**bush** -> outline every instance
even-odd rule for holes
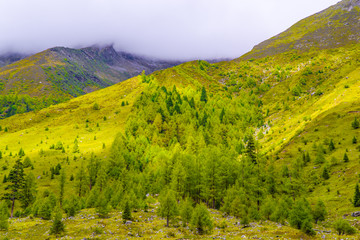
[[[213,220],[212,220],[209,212],[205,205],[201,204],[197,205],[194,211],[191,223],[192,223],[192,226],[197,229],[199,234],[202,234],[210,232],[213,228]]]
[[[355,234],[356,230],[349,224],[349,222],[343,219],[339,219],[334,222],[334,226],[335,230],[339,233],[337,234],[341,235],[345,234],[350,235]]]
[[[100,110],[100,107],[98,103],[94,103],[93,108],[93,110]]]

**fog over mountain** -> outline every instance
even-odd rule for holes
[[[317,12],[337,2],[337,0],[307,0],[299,1],[277,0],[256,0],[252,1],[238,0],[144,0],[56,0],[52,1],[40,0],[0,0],[0,20],[2,27],[0,38],[0,53],[13,52],[33,53],[56,46],[75,47],[83,47],[95,44],[114,44],[115,49],[165,59],[178,59],[185,60],[201,58],[205,59],[218,58],[233,58],[238,57],[248,51],[256,44],[286,29],[297,21],[309,15]]]

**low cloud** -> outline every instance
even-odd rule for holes
[[[95,44],[114,44],[116,49],[153,57],[168,59],[181,59],[236,58],[250,50],[256,44],[286,29],[299,20],[309,15],[317,12],[337,2],[333,0],[308,0],[298,1],[276,0],[171,0],[37,0],[0,0],[0,21],[1,25],[0,40],[0,52],[20,52],[33,53],[56,46],[77,47],[83,47]]]

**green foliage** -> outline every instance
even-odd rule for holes
[[[305,199],[296,200],[293,208],[290,212],[289,215],[289,222],[292,227],[299,229],[310,235],[313,235],[313,232],[311,224],[312,218],[311,211],[310,207],[308,203]]]
[[[26,168],[33,167],[33,165],[29,157],[28,156],[26,157],[25,158],[23,163],[23,167]]]
[[[100,107],[98,103],[94,103],[93,108],[93,110],[100,110]]]
[[[21,204],[22,202],[22,208],[25,209],[34,203],[36,194],[37,192],[37,187],[34,175],[31,172],[25,176],[24,183],[22,191]]]
[[[360,124],[356,117],[355,118],[354,120],[351,124],[352,128],[354,129],[358,129],[360,126]]]
[[[27,95],[15,95],[9,94],[0,96],[0,119],[6,118],[14,115],[42,109],[54,104],[56,104],[65,101],[66,99],[51,97],[53,96],[38,98],[40,97],[31,97]],[[7,127],[6,130],[7,133]]]
[[[131,210],[128,200],[127,202],[126,200],[125,205],[122,215],[122,218],[124,223],[128,220],[132,220],[131,211]]]
[[[349,162],[349,158],[347,154],[346,153],[345,151],[344,156],[343,158],[344,162]]]
[[[8,207],[5,201],[1,201],[0,204],[0,230],[7,231],[9,227],[8,219],[9,217]]]
[[[349,223],[349,222],[344,219],[339,219],[334,222],[333,226],[340,236],[345,234],[350,235],[357,233],[356,232],[355,228],[352,227]]]
[[[205,87],[202,87],[200,99],[200,101],[202,101],[206,103],[208,101],[207,94]]]
[[[105,194],[100,194],[100,196],[98,198],[96,205],[96,211],[99,217],[102,218],[107,218],[110,211],[110,207],[109,202],[104,195]]]
[[[170,191],[165,191],[159,198],[160,206],[158,209],[158,215],[162,217],[166,218],[166,226],[169,227],[169,221],[173,219],[174,219],[174,217],[178,215],[178,209],[176,200],[173,191],[169,190]]]
[[[325,205],[323,201],[319,200],[318,200],[312,213],[315,223],[318,223],[318,221],[324,221],[327,215],[327,213]]]
[[[360,194],[359,185],[357,184],[356,183],[354,196],[353,203],[354,207],[360,207]]]
[[[326,180],[328,180],[330,177],[329,171],[327,167],[325,166],[324,166],[322,174],[322,177]]]
[[[181,205],[180,212],[181,219],[183,223],[184,226],[186,226],[186,224],[190,223],[192,216],[193,212],[193,208],[192,204],[191,199],[187,198]]]
[[[9,174],[7,178],[7,183],[9,183],[6,188],[7,192],[4,197],[4,198],[8,199],[12,201],[11,212],[11,217],[13,217],[13,212],[15,204],[15,200],[19,200],[22,199],[25,180],[25,175],[23,167],[23,165],[20,159],[18,159],[12,169],[11,169]]]
[[[50,234],[57,235],[55,236],[59,235],[65,231],[65,226],[63,222],[62,221],[62,213],[60,209],[58,208],[57,208],[54,213],[53,219],[53,223],[50,229]]]
[[[196,228],[197,230],[200,235],[208,233],[212,231],[213,227],[213,220],[212,220],[208,210],[205,205],[202,204],[198,204],[195,208],[193,214],[191,222],[192,227]]]

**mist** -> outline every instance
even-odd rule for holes
[[[144,0],[20,0],[0,0],[0,20],[1,24],[0,43],[0,53],[10,52],[35,53],[56,46],[61,46],[77,48],[90,46],[96,44],[106,45],[111,43],[118,50],[156,58],[179,60],[224,58],[236,58],[250,50],[255,45],[285,30],[299,20],[335,4],[338,0],[304,0],[300,1],[278,0]]]

